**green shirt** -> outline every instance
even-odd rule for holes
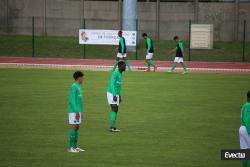
[[[113,96],[117,96],[118,95],[120,96],[121,89],[122,79],[122,74],[118,71],[120,70],[115,70],[112,74],[110,81],[109,80],[109,85],[107,90],[108,92],[113,94]]]
[[[246,127],[248,134],[250,134],[250,102],[246,102],[242,107],[241,112],[241,125]]]
[[[176,46],[176,57],[183,57],[184,51],[183,42],[180,40]]]
[[[153,43],[152,39],[148,37],[146,40],[146,49],[147,53],[153,53],[154,51],[153,47]]]
[[[83,110],[83,97],[81,87],[78,83],[74,82],[71,87],[70,91],[69,100],[68,111],[69,113],[76,112],[82,112]]]
[[[126,45],[125,38],[124,37],[120,37],[119,44],[117,48],[118,53],[122,53],[122,54],[126,53]]]

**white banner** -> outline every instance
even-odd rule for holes
[[[91,44],[110,45],[118,45],[119,43],[118,30],[103,30],[85,29],[80,29],[79,32],[79,44]],[[123,31],[123,37],[125,38],[127,47],[128,46],[136,46],[136,31]]]
[[[212,49],[213,47],[213,24],[192,24],[191,27],[191,42],[190,47],[193,49]]]

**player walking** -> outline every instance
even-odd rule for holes
[[[117,117],[118,107],[122,100],[121,97],[121,90],[122,78],[122,74],[126,69],[126,65],[124,61],[120,61],[119,63],[118,61],[118,70],[115,70],[112,74],[107,91],[107,96],[108,104],[109,104],[111,108],[110,117],[110,132],[120,132],[120,130],[116,128],[116,123]]]
[[[174,62],[172,66],[171,70],[167,71],[170,73],[172,73],[175,69],[177,65],[177,63],[180,63],[182,65],[183,69],[183,70],[182,74],[186,74],[187,73],[186,66],[184,63],[183,56],[184,58],[184,51],[183,42],[178,38],[180,37],[176,36],[173,38],[176,43],[176,48],[172,49],[174,50],[169,51],[168,55],[169,54],[171,54],[175,52],[176,50],[176,56],[174,60]]]
[[[145,33],[143,33],[142,36],[146,41],[146,62],[148,67],[146,72],[150,72],[150,68],[151,66],[154,67],[154,72],[156,71],[157,67],[154,65],[153,60],[153,56],[154,52],[153,43],[152,39],[148,37],[149,36]]]
[[[121,61],[125,61],[125,62],[128,67],[129,71],[131,71],[131,67],[127,59],[125,58],[127,57],[126,50],[126,43],[125,39],[122,35],[122,33],[124,32],[120,31],[118,33],[119,39],[120,37],[119,42],[119,46],[117,48],[116,62],[113,68],[113,70],[114,72],[119,62],[119,61],[123,60]]]
[[[85,151],[77,146],[78,138],[78,131],[82,120],[83,102],[83,97],[81,87],[82,81],[83,83],[83,78],[84,74],[82,72],[78,71],[77,71],[73,74],[73,79],[74,77],[75,81],[72,85],[70,90],[69,101],[68,111],[69,113],[69,122],[70,126],[69,135],[69,152],[76,153],[80,151]]]
[[[241,110],[241,125],[239,129],[240,145],[240,149],[250,149],[250,91],[248,91],[247,96],[247,102],[244,103]],[[250,166],[250,162],[246,160],[247,161],[243,161],[243,167],[245,167]]]

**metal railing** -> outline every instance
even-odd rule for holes
[[[46,35],[43,30],[43,22],[41,18],[37,17],[33,17],[29,18],[10,18],[9,22],[14,24],[9,24],[7,28],[4,26],[0,26],[0,43],[2,44],[0,47],[0,56],[33,57],[70,58],[97,59],[115,59],[115,46],[87,45],[79,45],[78,31],[80,28],[93,29],[120,29],[121,25],[119,20],[97,19],[54,19],[56,18],[47,19],[46,28]],[[215,33],[219,34],[229,40],[219,40],[215,38],[214,44],[214,48],[210,50],[196,50],[190,48],[190,28],[193,21],[192,20],[182,21],[165,21],[160,23],[159,38],[157,39],[157,33],[153,26],[149,28],[144,20],[136,20],[138,36],[138,43],[136,52],[129,52],[129,59],[137,59],[141,60],[145,58],[145,42],[141,37],[141,32],[147,32],[152,38],[154,43],[155,51],[154,59],[159,60],[172,60],[174,55],[167,55],[167,51],[175,47],[175,42],[171,39],[175,35],[179,35],[184,40],[185,52],[187,56],[184,58],[189,61],[213,61],[236,62],[250,62],[250,44],[249,27],[250,20],[240,20],[238,30],[239,40],[235,41],[229,38],[234,32],[234,28],[229,26],[219,27],[222,25],[232,25],[230,21],[222,21],[219,26],[212,22],[208,22],[215,25]],[[226,31],[222,31],[223,27],[228,29]]]

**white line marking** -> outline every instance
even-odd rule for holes
[[[59,64],[42,64],[24,63],[0,63],[0,67],[1,65],[2,67],[7,65],[15,67],[29,67],[40,68],[38,67],[45,68],[82,68],[95,68],[102,69],[106,68],[110,69],[114,67],[113,66],[91,65],[77,65]],[[245,69],[223,68],[187,68],[187,70],[192,71],[220,71],[237,72],[250,72],[250,69]],[[131,68],[139,70],[143,70],[148,69],[144,66],[134,66]],[[158,67],[159,70],[168,70],[171,68],[165,67]],[[182,70],[182,68],[175,68],[178,70]]]

